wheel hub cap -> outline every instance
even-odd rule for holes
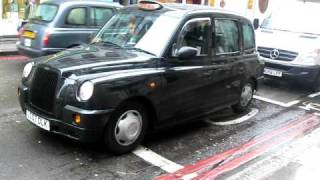
[[[252,87],[250,84],[248,84],[244,86],[242,90],[240,102],[241,106],[247,106],[248,104],[251,100],[253,96],[253,92]]]
[[[119,144],[124,145],[129,145],[135,142],[136,140],[139,136],[141,132],[142,126],[142,118],[139,112],[134,110],[130,110],[123,113],[118,120],[117,124],[115,128],[115,134],[116,140]]]

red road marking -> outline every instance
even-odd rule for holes
[[[285,133],[293,129],[294,128],[298,128],[302,126],[306,121],[317,120],[318,120],[318,117],[313,115],[308,115],[305,117],[299,118],[299,119],[292,122],[269,133],[256,138],[248,142],[241,146],[231,149],[219,154],[215,155],[204,160],[202,160],[194,164],[188,165],[174,173],[164,175],[157,178],[155,179],[160,180],[164,180],[179,179],[183,176],[196,173],[198,175],[202,174],[209,170],[212,166],[216,165],[232,155],[238,155],[242,154],[247,151],[251,148],[258,145],[266,142],[277,136]]]
[[[238,167],[260,156],[274,148],[291,141],[301,136],[307,131],[318,125],[320,123],[319,119],[312,119],[309,121],[303,122],[304,126],[300,126],[289,133],[285,136],[281,136],[276,138],[273,142],[269,142],[253,150],[246,154],[224,164],[195,178],[193,179],[196,180],[205,180],[209,179],[211,180],[215,179],[220,175],[221,175]]]
[[[29,58],[25,56],[17,55],[13,56],[0,56],[0,60],[28,60]]]

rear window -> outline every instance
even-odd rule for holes
[[[247,24],[243,24],[242,27],[243,38],[244,48],[245,50],[250,49],[251,49],[255,48],[254,35],[253,29],[252,29],[251,25]]]
[[[53,20],[58,10],[58,6],[57,5],[49,4],[40,4],[32,13],[30,19],[35,20],[37,20],[49,22]]]

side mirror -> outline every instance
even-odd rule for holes
[[[198,52],[198,49],[192,47],[186,46],[184,46],[180,48],[177,52],[177,54],[176,54],[179,59],[188,59],[196,56]]]
[[[253,20],[253,26],[255,30],[259,28],[260,24],[259,21],[260,20],[256,18],[256,19]]]

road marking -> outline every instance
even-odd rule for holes
[[[207,123],[214,125],[224,126],[228,125],[232,125],[241,123],[250,119],[256,115],[259,111],[258,109],[254,108],[252,108],[250,112],[247,114],[236,119],[231,120],[223,122],[214,122],[210,120],[206,120]]]
[[[294,105],[299,103],[300,101],[301,100],[296,100],[286,103],[285,103],[278,101],[263,97],[255,95],[252,97],[255,98],[255,99],[263,101],[274,104],[284,107],[290,107]]]
[[[16,55],[14,56],[2,56],[1,55],[0,60],[28,60],[29,58],[24,56]]]
[[[299,106],[299,108],[309,111],[311,110],[320,111],[320,104],[307,101],[306,101],[301,104],[304,106]]]
[[[318,128],[302,138],[298,139],[298,140],[293,142],[288,146],[282,148],[278,151],[274,152],[269,156],[264,157],[260,160],[253,163],[241,170],[230,177],[228,177],[228,180],[259,179],[266,179],[275,172],[282,168],[287,166],[291,162],[296,162],[296,159],[299,159],[300,156],[306,154],[311,147],[316,147],[319,142],[320,133],[320,129]],[[319,155],[316,153],[315,157]],[[305,177],[300,179],[306,179]],[[316,114],[318,113],[313,113]]]
[[[318,92],[308,95],[309,98],[313,98],[320,95],[320,92]]]
[[[193,179],[196,180],[200,180],[215,179],[219,176],[244,164],[268,152],[276,147],[280,147],[279,146],[289,142],[303,135],[304,135],[305,131],[307,131],[313,128],[318,125],[319,125],[320,121],[319,120],[316,120],[312,121],[307,121],[304,125],[299,127],[293,131],[292,131],[285,136],[276,137],[278,138],[275,141],[269,142],[249,152],[244,155],[234,159],[222,165],[195,178]]]
[[[242,162],[247,162],[266,152],[279,145],[293,139],[302,133],[309,129],[314,127],[320,123],[320,119],[314,115],[307,115],[302,117],[272,131],[263,135],[257,137],[249,141],[242,145],[226,151],[215,155],[208,158],[186,166],[184,168],[172,173],[161,176],[155,179],[160,180],[165,180],[180,179],[184,177],[189,178],[187,177],[201,176],[206,174],[212,176],[220,172],[226,172],[234,169],[242,165]],[[279,136],[284,136],[282,138],[284,142],[278,140]],[[215,171],[218,167],[219,171]],[[274,142],[270,140],[275,140]]]
[[[167,159],[163,157],[149,149],[142,146],[140,146],[135,150],[132,153],[139,157],[153,165],[159,167],[167,172],[171,173],[183,168],[184,167]]]

